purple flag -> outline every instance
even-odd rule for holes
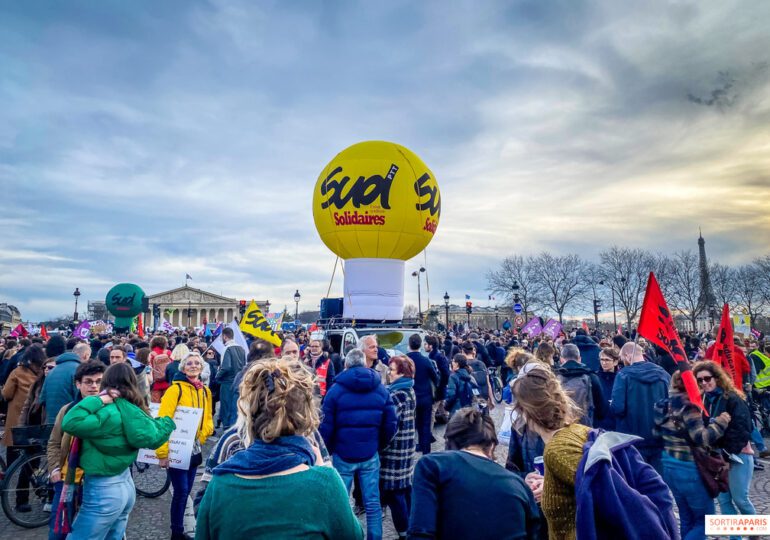
[[[549,336],[553,339],[557,337],[562,328],[562,324],[557,321],[553,319],[549,319],[543,328],[542,333]]]
[[[543,330],[541,323],[538,317],[533,317],[522,329],[522,333],[526,333],[533,337],[539,335]]]
[[[73,337],[83,339],[87,339],[90,334],[90,323],[88,320],[84,320],[77,326],[73,332]]]

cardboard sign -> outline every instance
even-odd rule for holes
[[[176,428],[170,436],[168,453],[169,467],[185,470],[189,468],[192,453],[195,443],[195,438],[203,410],[191,407],[177,406],[174,416]],[[137,461],[150,464],[160,464],[153,449],[140,449],[138,454]],[[150,408],[151,415],[156,419],[161,404],[151,403]]]

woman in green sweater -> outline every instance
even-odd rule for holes
[[[83,501],[78,514],[72,525],[70,540],[87,540],[97,539],[118,540],[123,537],[129,516],[135,501],[135,489],[129,469],[130,464],[134,461],[140,448],[157,448],[167,441],[175,426],[172,419],[165,417],[154,419],[149,415],[144,401],[138,389],[135,374],[128,364],[121,363],[110,366],[103,375],[101,395],[87,397],[71,408],[62,421],[62,430],[82,440],[78,465],[84,470]]]
[[[246,448],[213,469],[213,477],[202,500],[197,519],[196,539],[289,539],[293,538],[362,539],[362,528],[352,512],[346,490],[338,473],[331,467],[323,466],[320,452],[305,438],[319,426],[318,412],[313,400],[314,378],[297,360],[284,358],[252,363],[241,381],[238,408],[237,429]]]

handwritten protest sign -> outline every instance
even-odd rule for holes
[[[175,429],[170,436],[168,453],[169,467],[180,469],[189,469],[193,448],[195,444],[195,436],[201,419],[202,409],[190,407],[178,406],[174,415]],[[141,449],[138,454],[137,461],[150,464],[158,464],[154,449]],[[150,406],[150,411],[153,417],[158,417],[159,404],[153,402]]]

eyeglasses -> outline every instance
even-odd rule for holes
[[[55,367],[55,365],[46,365],[44,368],[46,371],[53,370]]]
[[[102,380],[100,379],[96,380],[88,379],[83,379],[81,382],[82,385],[87,386],[100,386]]]
[[[695,378],[698,383],[698,384],[709,383],[714,379],[714,377],[709,375],[710,376],[706,376]]]

